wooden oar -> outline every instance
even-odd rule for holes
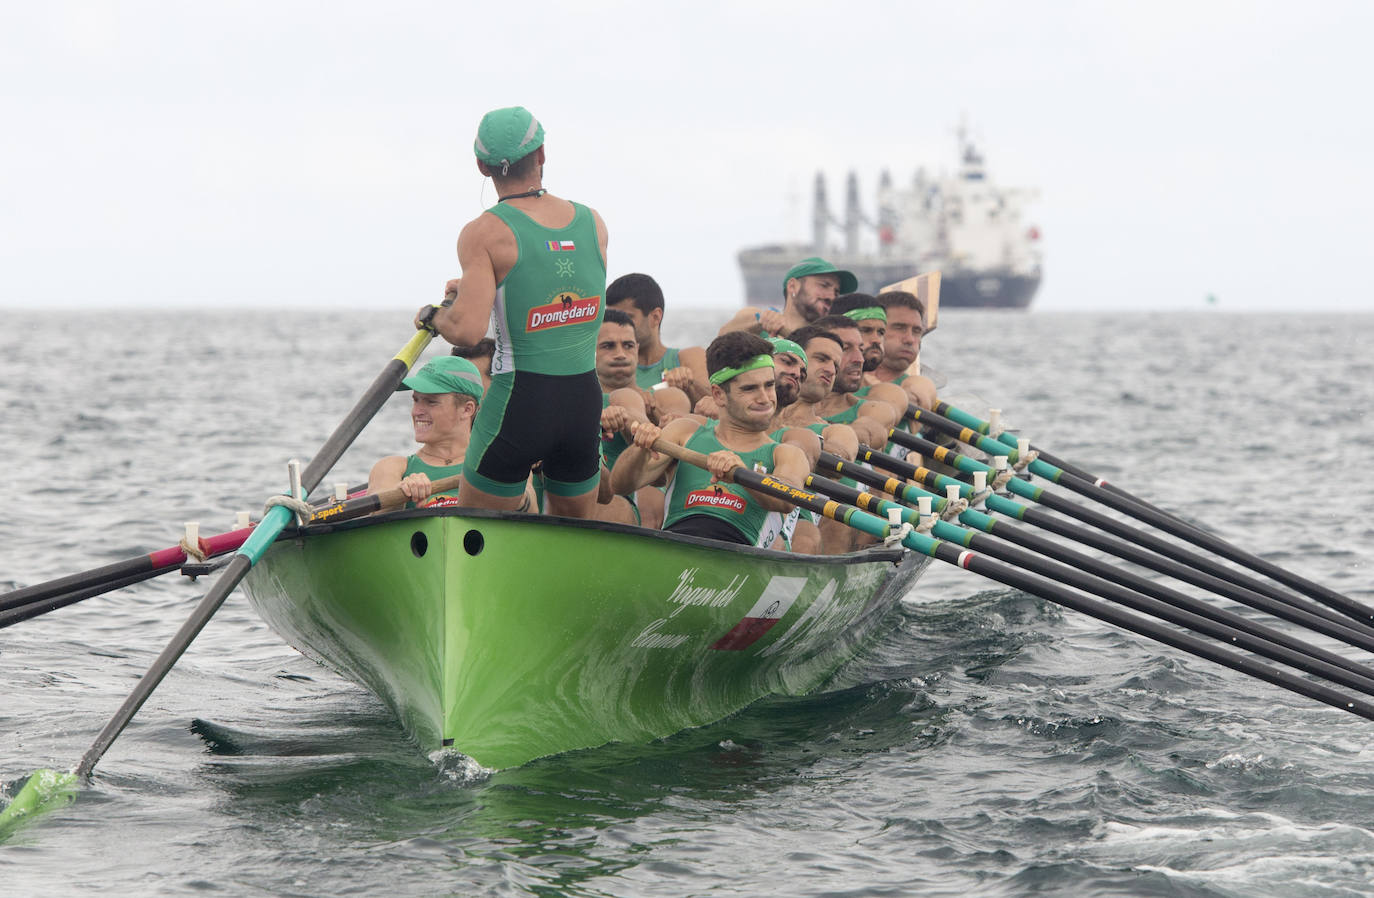
[[[932,520],[931,535],[971,548],[1141,612],[1246,649],[1369,695],[1374,695],[1374,669],[1227,610],[1220,609],[1151,580],[1107,564],[1032,533],[1021,532],[1009,522],[1000,521],[969,507],[958,514],[958,521],[971,529],[965,529],[937,517]],[[810,475],[805,486],[884,518],[893,510],[913,526],[921,523],[918,511],[906,505],[848,487],[822,476]],[[1038,556],[1011,546],[1012,541],[1033,550]]]
[[[1374,703],[1308,680],[1287,669],[1274,666],[1224,648],[1207,640],[1163,626],[1155,621],[1089,597],[1040,576],[913,530],[901,539],[903,546],[1112,624],[1364,718],[1374,721]],[[877,516],[740,466],[732,472],[732,481],[759,492],[770,494],[884,540],[892,533],[887,523]],[[653,448],[683,462],[707,468],[704,454],[658,439]]]
[[[228,564],[211,590],[207,593],[70,773],[42,769],[34,773],[0,814],[0,837],[40,811],[73,800],[78,783],[89,778],[95,765],[228,596],[292,518],[292,512],[282,505],[271,507]],[[395,390],[431,339],[434,331],[424,328],[416,333],[385,367],[303,471],[300,481],[307,494],[323,480],[324,476]]]
[[[1158,553],[1282,602],[1326,615],[1332,613],[1313,605],[1270,582],[1220,564],[1214,560],[1066,498],[1014,476],[1005,484],[1008,491]],[[983,472],[991,477],[993,469],[983,463],[921,438],[894,430],[890,436],[891,441],[929,456],[967,473]],[[1327,607],[1366,628],[1374,624],[1374,615],[1356,614],[1365,607],[1347,599],[1341,607],[1322,602]]]
[[[1200,587],[1226,599],[1249,606],[1364,650],[1374,652],[1374,632],[1343,616],[1315,604],[1297,605],[1278,601],[1123,541],[994,494],[987,494],[983,500],[988,509],[1099,550],[1181,581]],[[937,514],[945,509],[948,499],[822,451],[816,467],[829,473],[840,474],[894,496],[904,503],[914,504],[923,496],[933,496],[932,507]],[[860,455],[874,466],[935,486],[936,473],[871,449],[865,449]],[[1003,523],[995,535],[1038,551],[1035,535],[1021,528],[1009,528]],[[1126,573],[1119,567],[1108,571]]]
[[[1248,552],[1167,513],[1145,506],[1119,492],[1105,489],[1091,481],[1043,464],[1037,459],[1028,466],[1030,471],[1177,537],[1281,583],[1365,624],[1374,623],[1374,609]],[[933,412],[912,405],[908,409],[908,419],[931,426],[985,452],[1007,456],[1011,464],[1019,459],[1018,450]],[[894,439],[900,445],[907,445]]]

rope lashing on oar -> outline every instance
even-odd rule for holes
[[[1374,704],[1296,675],[1289,670],[1264,664],[1249,656],[1237,654],[1210,641],[1160,625],[1154,621],[1070,590],[1055,582],[935,538],[913,531],[902,541],[906,547],[1088,615],[1356,715],[1374,721]],[[740,466],[732,471],[732,481],[760,492],[767,493],[879,538],[885,538],[892,528],[882,518]],[[705,455],[659,438],[652,448],[673,458],[706,468]]]
[[[936,524],[933,535],[998,557],[1017,566],[1068,584],[1149,615],[1250,650],[1369,695],[1374,695],[1374,669],[1223,609],[1214,608],[1198,600],[1125,571],[1126,583],[1108,581],[1097,571],[1104,566],[1090,557],[1045,541],[1037,550],[1059,560],[1050,561],[1004,543],[993,529],[993,518],[972,510],[960,519],[974,529],[966,529],[943,521]],[[817,475],[809,476],[805,484],[827,495],[879,515],[899,518],[908,524],[918,513],[901,504],[862,492]],[[984,530],[987,536],[973,531]]]
[[[1281,583],[1365,624],[1374,623],[1374,609],[1237,547],[1170,514],[1144,505],[1124,491],[1112,490],[1037,460],[1030,465],[1031,472],[1085,496]],[[1006,455],[1012,465],[1019,457],[1018,450],[949,419],[914,405],[908,408],[908,418],[931,426],[985,452]]]
[[[1374,651],[1374,630],[1322,606],[1296,596],[1289,596],[1277,590],[1280,599],[1215,576],[1202,569],[1149,551],[1130,541],[1112,536],[1069,522],[1035,507],[1026,506],[992,493],[984,501],[988,510],[1009,516],[1174,578],[1208,590],[1226,598],[1250,606],[1369,651]],[[931,490],[946,489],[952,484],[971,494],[972,488],[956,480],[867,447],[860,447],[859,456],[876,467],[922,483]],[[857,482],[874,473],[850,462],[837,468]],[[821,454],[828,467],[841,460]],[[901,492],[885,487],[879,487],[909,501]],[[917,489],[893,480],[905,490]]]
[[[264,517],[272,508],[280,506],[287,508],[299,519],[308,521],[318,509],[307,501],[287,495],[273,495],[266,500],[264,508]]]

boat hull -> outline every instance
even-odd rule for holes
[[[450,746],[488,767],[510,767],[541,756],[618,741],[643,742],[720,719],[768,694],[803,694],[819,687],[863,646],[930,559],[897,550],[876,550],[845,557],[806,556],[734,547],[666,533],[552,518],[442,509],[396,513],[349,524],[309,528],[273,546],[244,581],[250,600],[267,623],[303,653],[370,689],[384,700],[426,752]]]

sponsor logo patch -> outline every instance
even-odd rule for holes
[[[689,508],[707,507],[727,510],[743,514],[746,508],[746,503],[743,498],[716,487],[711,489],[696,490],[687,494],[684,507]]]
[[[601,296],[583,297],[571,291],[561,293],[550,303],[532,308],[528,313],[526,331],[531,332],[590,321],[594,321],[599,317]]]

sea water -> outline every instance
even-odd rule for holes
[[[764,700],[727,719],[646,745],[609,745],[490,773],[419,752],[376,698],[297,655],[257,619],[240,593],[231,597],[103,759],[75,804],[43,817],[0,846],[0,894],[777,896],[1022,895],[1339,896],[1374,891],[1374,724],[939,563],[905,599],[881,637],[822,694]],[[1003,421],[1050,450],[1275,562],[1373,605],[1370,442],[1374,434],[1374,316],[1134,315],[947,313],[923,352],[961,408],[1003,410]],[[310,457],[409,334],[409,311],[164,312],[127,310],[64,317],[0,310],[0,455],[4,456],[0,592],[176,544],[184,520],[216,533],[285,487],[285,460]],[[0,631],[0,802],[37,767],[72,767],[207,588],[173,573]],[[360,483],[375,458],[411,447],[405,393],[379,414],[328,479]],[[724,312],[670,310],[666,338],[678,344],[708,340]]]

